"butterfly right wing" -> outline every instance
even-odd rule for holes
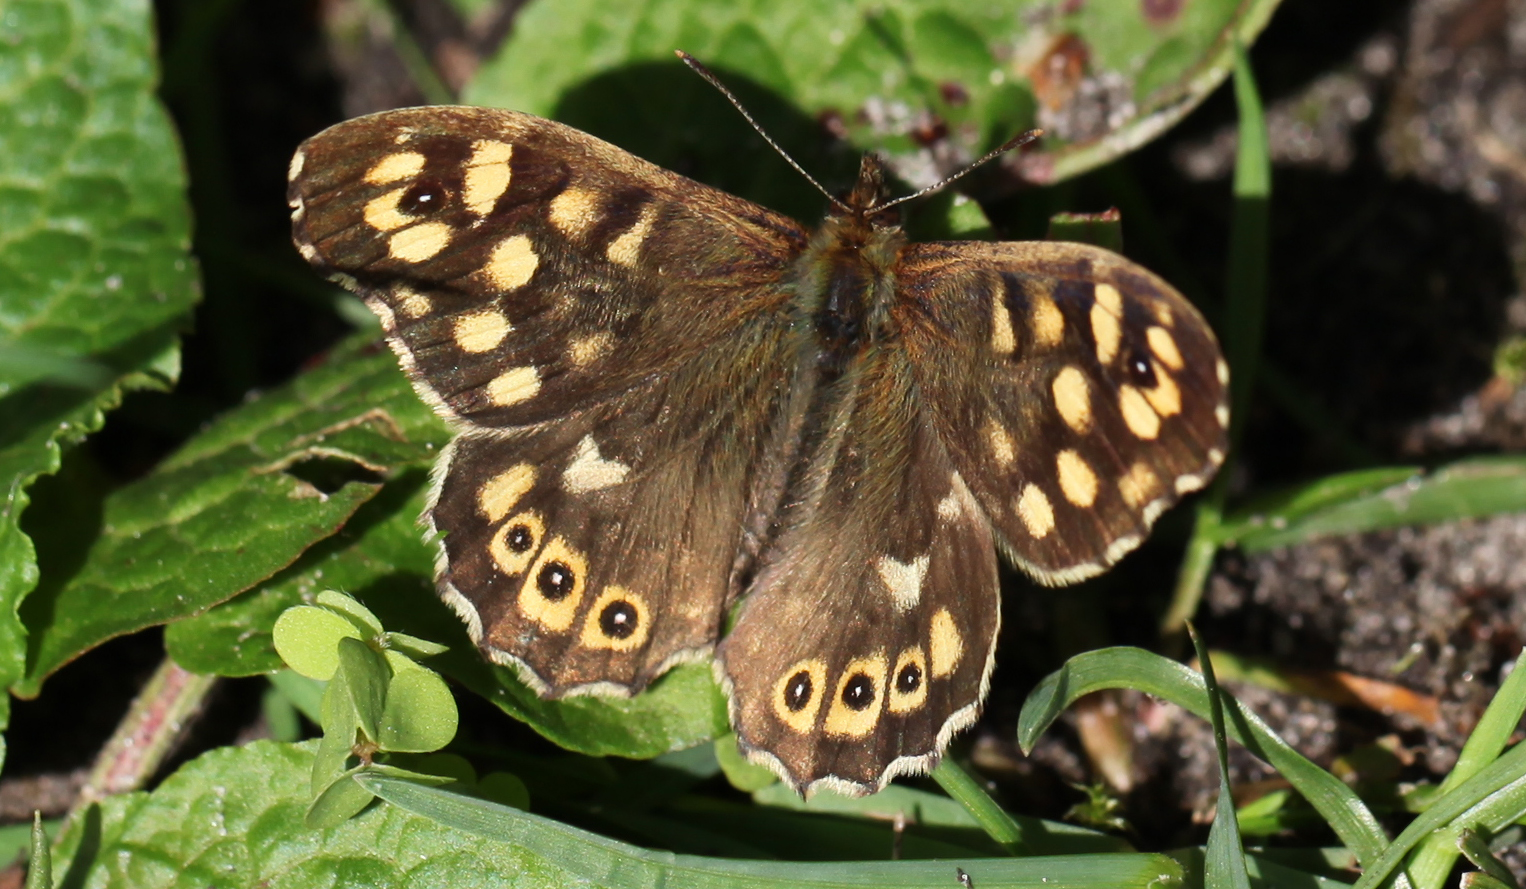
[[[427,517],[444,538],[438,584],[489,658],[516,667],[541,694],[637,692],[671,664],[707,652],[720,635],[734,564],[749,548],[750,504],[767,484],[766,456],[777,450],[792,356],[787,271],[806,239],[793,221],[673,174],[574,129],[527,115],[492,109],[431,107],[382,113],[340,124],[305,142],[293,161],[290,197],[298,249],[320,270],[361,295],[378,315],[414,386],[460,433],[436,468],[435,496]]]

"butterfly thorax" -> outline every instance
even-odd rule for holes
[[[883,339],[894,292],[894,266],[906,239],[897,212],[876,210],[884,198],[883,169],[877,157],[865,155],[856,185],[841,204],[836,204],[814,236],[801,261],[803,303],[814,322],[821,367],[836,370],[863,346]]]

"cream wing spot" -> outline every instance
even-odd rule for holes
[[[1161,490],[1160,477],[1143,461],[1135,463],[1119,480],[1118,486],[1120,494],[1127,505],[1137,510],[1157,497]]]
[[[384,185],[415,176],[423,170],[426,158],[421,153],[404,151],[389,155],[371,167],[363,179],[366,183],[374,185]]]
[[[929,637],[929,661],[932,675],[937,678],[943,678],[952,674],[962,658],[964,647],[962,637],[948,608],[940,608],[931,619]]]
[[[545,536],[544,520],[536,511],[527,511],[516,514],[498,528],[489,542],[489,553],[494,563],[505,576],[513,577],[522,573],[529,567]]]
[[[1126,424],[1132,433],[1140,439],[1153,440],[1158,436],[1160,427],[1160,418],[1144,395],[1139,389],[1133,386],[1126,385],[1119,388],[1119,407]]]
[[[288,181],[295,180],[301,173],[305,165],[305,152],[299,149],[295,152],[289,164],[288,173]]]
[[[517,598],[519,610],[530,620],[553,632],[564,632],[571,627],[586,585],[587,559],[560,537],[556,537],[546,544],[526,575]]]
[[[1074,366],[1066,366],[1056,375],[1051,387],[1056,408],[1064,421],[1072,430],[1083,433],[1091,429],[1092,417],[1089,385],[1083,373]]]
[[[508,407],[527,401],[538,393],[541,385],[538,369],[530,365],[511,369],[502,373],[487,384],[487,396],[492,404],[499,407]]]
[[[505,290],[517,289],[529,282],[539,265],[539,257],[527,235],[516,235],[505,239],[495,246],[482,272],[495,287]]]
[[[399,200],[407,189],[398,188],[383,194],[367,202],[363,210],[363,217],[368,226],[382,232],[390,232],[408,225],[415,220],[398,209]]]
[[[1064,317],[1051,297],[1042,294],[1034,297],[1032,302],[1030,323],[1036,340],[1042,345],[1051,348],[1059,345],[1063,339],[1065,327]]]
[[[1228,407],[1222,404],[1215,407],[1215,417],[1220,426],[1226,428],[1229,426],[1230,415]]]
[[[1230,378],[1229,365],[1220,357],[1215,363],[1216,376],[1221,386],[1228,386]]]
[[[928,692],[928,673],[926,659],[919,646],[905,649],[898,657],[890,678],[888,710],[893,713],[907,713],[925,704]]]
[[[610,244],[605,254],[611,262],[628,267],[634,267],[638,261],[640,248],[655,223],[659,207],[655,202],[644,205],[637,221]]]
[[[581,239],[595,226],[601,217],[598,193],[593,190],[577,187],[568,187],[551,200],[548,211],[549,218],[553,226],[564,236],[571,239]]]
[[[1005,356],[1014,353],[1016,346],[1015,334],[1009,309],[1006,305],[1001,293],[992,292],[992,322],[991,345],[992,349],[996,354]]]
[[[877,571],[886,588],[890,592],[892,601],[898,611],[904,612],[915,606],[920,600],[923,585],[930,561],[930,556],[925,554],[909,562],[902,562],[890,556],[882,556],[876,564]]]
[[[433,308],[432,300],[427,296],[404,285],[398,285],[393,292],[393,297],[404,316],[413,319],[421,318],[429,314]]]
[[[1154,368],[1157,385],[1144,391],[1145,396],[1151,406],[1160,417],[1169,417],[1180,413],[1182,406],[1180,391],[1173,377],[1157,363]]]
[[[428,222],[408,227],[396,232],[388,239],[389,254],[392,258],[411,263],[423,262],[440,253],[450,242],[454,230],[450,225],[440,222]]]
[[[611,333],[606,331],[572,339],[568,348],[568,359],[574,366],[585,367],[608,352],[615,339]]]
[[[836,692],[829,706],[823,729],[827,735],[861,738],[868,735],[878,722],[885,700],[885,680],[888,669],[887,659],[883,652],[849,661],[837,684]]]
[[[468,210],[479,217],[489,215],[498,200],[509,188],[511,181],[511,160],[513,147],[508,143],[492,140],[479,140],[474,143],[473,157],[469,160],[463,184],[463,198]]]
[[[564,490],[575,495],[603,489],[620,484],[632,467],[617,460],[606,459],[601,456],[593,437],[590,433],[580,440],[576,454],[562,476],[561,483]]]
[[[1173,370],[1180,371],[1185,365],[1183,359],[1173,337],[1164,327],[1152,326],[1146,330],[1147,343],[1154,354],[1162,363]]]
[[[1005,428],[993,420],[989,420],[986,429],[987,440],[992,456],[1000,467],[1007,468],[1014,463],[1016,454],[1013,439]]]
[[[1067,500],[1075,506],[1086,508],[1094,503],[1098,488],[1098,481],[1095,473],[1089,465],[1076,451],[1067,449],[1060,452],[1057,458],[1057,470],[1060,487]]]
[[[1096,347],[1097,361],[1104,366],[1110,364],[1117,353],[1121,337],[1122,296],[1113,284],[1102,283],[1096,285],[1094,289],[1095,301],[1090,312],[1090,322]]]
[[[521,463],[496,475],[478,490],[478,510],[492,523],[499,522],[512,511],[522,497],[533,488],[537,477],[537,468],[527,463]]]
[[[497,348],[511,331],[512,327],[503,313],[495,309],[485,309],[463,315],[456,319],[453,326],[453,334],[457,345],[463,350],[469,353],[483,353]]]
[[[1036,539],[1041,539],[1053,530],[1055,524],[1052,506],[1047,495],[1034,484],[1030,483],[1025,486],[1016,506],[1017,513],[1027,531]]]
[[[785,670],[776,684],[772,698],[774,714],[789,728],[800,734],[807,734],[812,730],[826,690],[826,670],[824,662],[819,659],[810,659],[798,662]]]

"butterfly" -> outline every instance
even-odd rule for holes
[[[390,111],[343,122],[305,141],[291,161],[289,192],[296,247],[315,268],[365,298],[417,391],[456,432],[437,465],[425,522],[440,541],[437,586],[483,652],[544,696],[638,693],[676,664],[712,658],[741,750],[800,791],[875,792],[895,776],[931,769],[954,734],[976,720],[989,683],[1000,619],[997,552],[1044,585],[1066,584],[1100,573],[1138,545],[1162,510],[1211,479],[1226,450],[1228,372],[1212,331],[1192,305],[1163,280],[1113,252],[1079,243],[908,242],[887,192],[882,162],[866,154],[856,184],[813,232],[770,210],[663,169],[579,130],[512,110],[438,106]]]

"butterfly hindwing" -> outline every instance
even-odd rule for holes
[[[914,382],[904,354],[873,349],[858,359],[818,407],[826,434],[809,442],[801,464],[811,468],[794,479],[776,536],[762,555],[757,574],[718,655],[719,671],[730,691],[732,722],[743,748],[805,792],[825,786],[856,794],[878,788],[895,775],[930,768],[953,732],[975,720],[988,678],[999,620],[996,560],[989,526],[914,396]]]
[[[1041,583],[1068,583],[1099,573],[1140,543],[1158,514],[1182,496],[1205,485],[1223,460],[1227,443],[1227,371],[1210,328],[1192,306],[1164,281],[1114,253],[1089,245],[1053,242],[909,244],[900,256],[896,317],[922,394],[956,466],[995,527],[1003,550]]]

